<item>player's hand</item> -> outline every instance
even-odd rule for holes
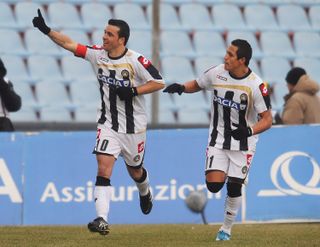
[[[137,88],[135,87],[117,87],[116,90],[115,89],[117,95],[119,96],[120,100],[129,100],[138,95]]]
[[[47,26],[43,17],[42,16],[40,9],[38,9],[38,16],[34,17],[32,21],[34,27],[38,28],[40,31],[46,35],[52,30]]]
[[[237,127],[237,129],[231,131],[231,136],[236,140],[241,140],[253,135],[253,131],[251,127],[246,126],[242,126],[238,124],[233,123],[233,126]]]
[[[173,83],[175,84],[172,84],[166,87],[163,91],[163,92],[172,93],[170,94],[177,93],[180,95],[184,92],[185,88],[185,86],[177,83]]]

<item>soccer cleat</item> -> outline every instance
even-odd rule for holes
[[[97,232],[101,234],[102,235],[107,235],[109,232],[110,231],[108,223],[101,217],[99,217],[93,220],[93,221],[88,223],[88,229],[92,232]]]
[[[231,235],[221,230],[219,231],[218,232],[216,237],[216,241],[223,241],[230,240],[231,236]]]
[[[153,205],[152,200],[152,196],[150,190],[149,190],[148,194],[144,196],[141,196],[140,194],[140,206],[141,210],[143,213],[144,214],[149,214],[151,212]]]

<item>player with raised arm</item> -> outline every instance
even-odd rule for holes
[[[222,188],[227,180],[227,194],[225,204],[224,221],[216,237],[216,241],[223,240],[230,240],[231,236],[231,228],[241,204],[241,193],[242,185],[247,177],[256,148],[256,144],[258,140],[258,134],[270,128],[272,124],[272,120],[270,100],[266,85],[257,74],[256,74],[248,67],[252,54],[252,50],[250,44],[244,40],[237,39],[231,42],[231,45],[227,49],[223,64],[217,66],[213,66],[207,70],[198,78],[182,84],[175,83],[168,86],[164,91],[168,93],[193,93],[202,90],[207,90],[212,93],[211,104],[211,118],[206,156],[206,166],[205,170],[206,184],[209,191],[213,193],[219,192]]]
[[[111,197],[111,176],[115,162],[119,155],[123,156],[129,174],[134,181],[139,191],[141,211],[145,214],[149,214],[153,206],[148,173],[143,165],[146,137],[147,118],[144,94],[148,94],[164,88],[164,81],[156,68],[142,55],[126,47],[130,32],[129,26],[124,20],[110,19],[104,31],[102,46],[87,46],[77,43],[67,36],[48,27],[45,22],[39,9],[38,14],[33,20],[33,25],[46,35],[58,45],[71,52],[76,56],[86,59],[91,63],[97,75],[101,101],[97,117],[97,135],[94,150],[98,164],[98,168],[94,192],[95,203],[97,218],[88,224],[88,229],[93,232],[98,232],[103,235],[109,234],[108,216]]]

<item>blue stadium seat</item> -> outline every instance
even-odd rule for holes
[[[290,69],[291,67],[289,62],[286,58],[280,57],[265,57],[263,58],[262,58],[260,63],[262,75],[262,78],[269,83],[273,84],[274,83],[284,82],[285,81],[285,77],[287,73]]]
[[[28,29],[25,31],[24,38],[26,46],[26,47],[29,53],[33,55],[44,55],[53,56],[57,58],[61,57],[63,53],[61,48],[57,45],[49,38],[45,35],[38,31],[40,30],[32,29]]]
[[[180,83],[194,79],[195,79],[195,76],[190,60],[184,57],[171,57],[167,56],[169,57],[164,57],[161,61],[162,74],[166,81],[166,83]]]
[[[14,84],[23,83],[34,84],[35,82],[31,77],[29,73],[26,65],[22,58],[20,56],[2,55],[1,58],[3,61],[7,69],[7,76]]]
[[[92,29],[96,29],[101,31],[102,32],[105,28],[107,24],[108,20],[112,18],[112,14],[110,8],[104,4],[100,3],[90,2],[88,2],[81,5],[81,15],[84,25],[92,30]]]
[[[167,93],[164,93],[160,92],[159,95],[159,123],[164,124],[176,124],[177,122],[177,113],[178,109],[175,104],[173,100],[173,96]]]
[[[179,10],[181,21],[183,27],[190,31],[203,30],[213,30],[214,27],[208,10],[204,5],[196,3],[188,3],[184,4],[181,4]]]
[[[195,60],[194,67],[195,65],[195,73],[196,77],[198,77],[208,69],[213,66],[215,66],[223,63],[223,58],[219,57],[205,56],[200,56],[202,57],[197,57]]]
[[[40,9],[44,18],[47,20],[46,12],[45,12],[43,7],[39,3],[31,2],[19,2],[15,4],[15,13],[18,25],[22,28],[24,29],[29,28],[33,28],[32,20],[36,15],[37,17],[37,9]]]
[[[196,55],[190,39],[186,31],[164,31],[161,33],[160,40],[160,47],[161,45],[160,52],[161,56],[184,56],[190,58],[194,58]]]
[[[229,31],[227,35],[227,43],[231,45],[231,41],[235,39],[243,39],[248,41],[252,48],[253,52],[253,57],[259,59],[263,56],[262,52],[260,48],[257,40],[255,36],[254,32],[248,31]]]
[[[226,52],[226,47],[222,36],[219,32],[205,31],[196,31],[194,34],[193,39],[195,50],[197,56],[215,56],[224,57],[224,56]]]
[[[312,5],[311,7],[310,5],[309,12],[309,16],[312,28],[317,31],[319,31],[320,29],[320,5]]]
[[[40,121],[43,122],[72,122],[71,112],[66,108],[62,106],[57,106],[51,105],[53,106],[48,106],[41,108],[40,113]]]
[[[31,77],[36,81],[52,81],[52,83],[63,83],[67,84],[70,82],[65,80],[62,74],[57,61],[54,57],[48,56],[30,56],[28,59],[28,65]]]
[[[10,118],[14,125],[17,122],[37,122],[38,120],[36,112],[34,108],[26,105],[24,103],[24,98],[23,101],[21,108],[20,107],[19,111],[10,113]]]
[[[87,81],[91,82],[96,80],[96,75],[90,63],[80,58],[76,58],[72,56],[66,56],[61,59],[61,63],[62,73],[65,79],[72,81]]]
[[[271,32],[265,31],[267,32],[262,32],[260,38],[260,42],[264,57],[265,56],[276,56],[285,57],[291,59],[293,59],[296,55],[294,51],[289,38],[287,32]]]
[[[143,10],[141,6],[137,4],[126,2],[128,3],[118,3],[114,5],[114,10],[113,8],[114,13],[114,17],[118,19],[122,19],[126,21],[130,26],[131,29],[150,30],[151,27],[149,23],[148,23]]]
[[[302,7],[298,5],[289,4],[287,5],[281,5],[277,7],[277,16],[280,28],[285,31],[302,31],[310,30],[311,28],[308,18],[306,13]]]
[[[22,40],[18,32],[14,30],[8,29],[0,29],[0,55],[19,55],[17,56],[25,57],[29,55],[29,53],[25,48],[22,42]]]
[[[248,27],[249,27],[256,31],[270,31],[279,29],[279,27],[277,23],[276,18],[270,6],[269,6],[265,4],[251,4],[244,6],[244,16]]]
[[[296,52],[298,56],[316,57],[320,58],[320,36],[318,32],[295,32],[293,37],[293,41]]]
[[[252,58],[249,63],[249,68],[254,72],[260,77],[263,79],[262,77],[262,73],[260,69],[260,65],[259,67],[257,60],[254,58]]]
[[[294,66],[296,67],[300,67],[304,68],[311,78],[315,80],[320,84],[320,60],[319,58],[305,57],[299,57],[294,60]]]
[[[80,44],[87,45],[92,45],[92,42],[90,41],[88,36],[85,30],[67,29],[62,29],[61,32],[62,33],[70,37],[71,39]],[[70,51],[63,49],[62,50],[62,54],[65,56],[72,54]]]
[[[22,100],[22,106],[24,106],[27,108],[35,109],[35,108],[37,105],[37,103],[31,88],[29,84],[25,83],[17,83],[13,82],[14,89],[21,98]]]
[[[0,2],[0,29],[8,29],[19,30],[19,27],[14,16],[12,11],[11,8],[8,3],[4,2]]]
[[[72,107],[72,105],[66,89],[64,85],[58,82],[50,81],[40,81],[35,85],[36,93],[36,97],[39,105],[41,109],[43,108],[52,107],[67,108]]]
[[[151,32],[146,30],[132,30],[130,33],[130,37],[128,42],[127,47],[145,56],[146,58],[151,59],[152,51],[152,39]]]
[[[233,4],[230,4],[226,3],[224,4],[220,4],[214,5],[211,13],[213,21],[214,24],[216,28],[224,30],[249,30],[249,26],[248,28],[245,23],[239,7]]]
[[[50,3],[48,7],[48,15],[50,22],[50,26],[54,29],[84,29],[86,28],[83,24],[81,20],[75,5],[69,3],[63,2],[53,2],[55,3]]]
[[[98,83],[93,80],[94,81],[77,81],[71,84],[70,87],[70,93],[73,104],[74,104],[78,107],[83,107],[91,105],[93,107],[97,108],[100,101],[101,96],[100,96]]]
[[[179,19],[178,14],[176,10],[173,5],[170,4],[160,3],[160,28],[163,30],[183,30],[183,28]],[[147,15],[149,23],[151,24],[153,15],[152,14],[152,6],[150,3],[147,7]]]
[[[92,122],[92,123],[96,122],[96,120],[98,112],[98,108],[95,106],[89,105],[91,106],[77,107],[74,112],[75,116],[75,122],[85,122],[89,123]]]
[[[92,38],[92,42],[95,46],[96,45],[102,46],[103,42],[103,40],[104,30],[99,30],[97,29],[92,32],[91,40]],[[134,30],[130,30],[131,33]],[[129,37],[129,43],[130,41],[131,37],[130,39]]]

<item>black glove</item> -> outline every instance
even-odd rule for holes
[[[237,129],[231,131],[231,135],[235,140],[239,140],[244,139],[248,137],[253,135],[253,131],[251,127],[246,126],[242,126],[238,124],[234,124],[233,122],[233,126],[237,127]]]
[[[40,9],[38,9],[38,16],[33,18],[32,23],[33,21],[33,26],[38,28],[40,31],[46,35],[52,30],[47,26],[43,17],[42,16]]]
[[[163,92],[172,93],[178,93],[180,95],[184,92],[185,88],[185,86],[177,83],[173,83],[175,84],[172,84],[166,87],[163,91]]]
[[[1,79],[6,76],[7,71],[1,59],[0,60],[0,79]]]
[[[127,100],[131,99],[136,96],[138,95],[137,88],[135,87],[117,87],[116,90],[115,89],[117,95],[119,96],[120,100]]]

